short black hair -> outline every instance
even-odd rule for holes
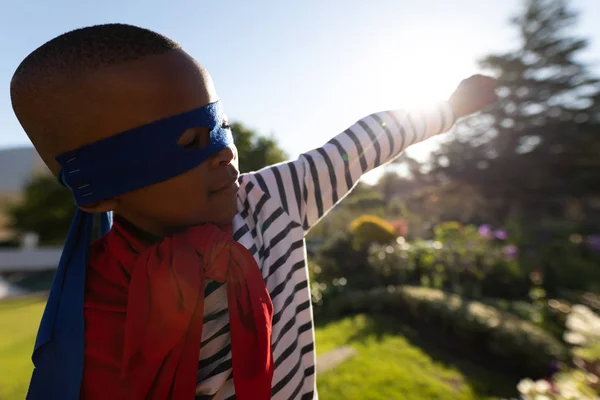
[[[173,50],[180,49],[179,45],[170,39],[151,30],[131,25],[114,23],[81,28],[63,34],[47,42],[34,51],[21,62],[13,77],[13,83],[25,83],[58,72],[74,73],[88,71],[111,65],[124,63],[148,56],[167,52]]]
[[[10,87],[10,92],[13,109],[24,130],[48,166],[56,167],[54,156],[63,150],[60,138],[64,137],[66,132],[80,131],[85,133],[85,127],[79,127],[77,119],[68,114],[69,92],[74,88],[70,87],[78,77],[83,77],[100,69],[181,49],[178,44],[166,37],[150,30],[126,24],[104,24],[77,29],[63,34],[49,41],[34,51],[22,61],[13,76]]]

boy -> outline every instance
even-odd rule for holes
[[[290,162],[238,177],[236,151],[210,75],[174,42],[154,32],[128,25],[111,24],[80,29],[55,38],[29,55],[18,68],[11,83],[11,97],[17,117],[46,164],[73,193],[79,209],[72,226],[38,334],[33,357],[35,368],[28,396],[32,399],[187,399],[191,398],[232,399],[316,399],[314,337],[303,239],[306,232],[351,189],[363,173],[394,158],[409,145],[449,129],[455,120],[494,102],[494,80],[477,75],[463,82],[448,101],[428,113],[386,112],[369,115],[325,145]],[[107,211],[115,215],[114,227],[89,247],[94,214],[100,213],[105,229]]]

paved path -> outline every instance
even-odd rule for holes
[[[344,362],[357,355],[357,352],[353,348],[346,346],[340,347],[330,351],[322,355],[317,358],[317,373],[323,373],[328,371],[334,368],[340,364]]]

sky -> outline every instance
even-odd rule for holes
[[[9,81],[20,61],[41,44],[66,31],[89,25],[112,22],[130,23],[157,31],[176,41],[210,71],[229,118],[242,122],[266,135],[273,135],[291,158],[320,145],[362,117],[376,111],[420,106],[447,98],[461,79],[479,71],[476,60],[487,54],[509,50],[518,44],[516,31],[508,25],[508,19],[519,10],[523,0],[305,0],[301,1],[231,0],[105,0],[101,2],[77,0],[27,0],[3,2],[0,18],[0,148],[31,145],[10,107]],[[592,69],[600,73],[600,0],[573,0],[572,5],[581,15],[577,33],[591,39],[591,45],[582,56],[582,60],[595,65]],[[435,139],[413,147],[408,153],[423,160],[435,145]]]

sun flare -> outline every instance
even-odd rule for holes
[[[453,49],[435,47],[425,41],[410,48],[409,52],[403,52],[397,56],[389,55],[383,57],[385,62],[380,62],[372,68],[378,72],[371,77],[371,81],[376,89],[373,94],[373,100],[376,109],[392,108],[403,109],[416,109],[429,106],[441,101],[447,100],[461,80],[473,74],[478,72],[471,58],[464,58]],[[443,138],[430,138],[424,142],[412,146],[406,151],[409,155],[421,161],[425,161],[431,152]],[[363,180],[369,183],[375,183],[384,171],[380,168],[366,175]]]

